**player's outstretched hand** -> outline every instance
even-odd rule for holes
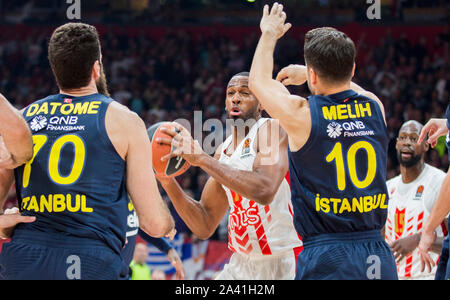
[[[420,135],[418,140],[418,144],[422,143],[422,142],[426,137],[428,135],[427,143],[431,145],[430,146],[434,148],[436,146],[438,138],[445,135],[449,132],[449,129],[447,128],[446,119],[438,119],[434,118],[429,121],[423,128]]]
[[[207,155],[203,150],[197,140],[194,140],[188,130],[179,124],[177,123],[172,123],[176,130],[176,131],[166,127],[162,126],[160,131],[172,137],[171,139],[163,138],[157,138],[156,142],[173,146],[172,147],[172,152],[169,154],[162,157],[160,161],[166,161],[173,157],[180,156],[187,161],[190,165],[195,166],[199,166],[199,161],[203,155]]]
[[[306,66],[300,65],[289,65],[281,70],[277,75],[276,80],[281,82],[282,84],[286,86],[293,85],[303,85],[307,80],[307,70]]]
[[[5,239],[9,238],[12,234],[15,227],[20,223],[30,223],[35,221],[36,219],[35,217],[27,216],[22,216],[17,208],[12,208],[14,209],[10,209],[6,210],[4,214],[0,216],[0,238]]]
[[[421,272],[424,272],[426,266],[428,270],[430,273],[432,269],[435,265],[435,263],[428,253],[432,245],[436,238],[436,236],[435,232],[430,233],[424,232],[422,232],[422,233],[418,249],[421,262]]]
[[[283,10],[283,5],[276,2],[275,1],[269,13],[269,5],[264,5],[263,16],[260,23],[260,27],[263,34],[268,33],[278,40],[293,26],[289,23],[285,23],[286,19],[286,14]]]
[[[185,278],[185,274],[182,261],[181,260],[178,254],[175,249],[170,249],[167,255],[170,262],[174,267],[176,271],[176,279],[178,280],[182,280]]]

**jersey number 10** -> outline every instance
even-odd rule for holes
[[[51,146],[48,164],[48,173],[51,180],[57,184],[64,185],[69,185],[75,183],[81,175],[84,167],[86,153],[84,141],[78,135],[64,135],[57,139]],[[30,161],[25,164],[23,175],[23,180],[22,184],[23,188],[28,187],[30,180],[31,172],[31,168],[35,158],[39,153],[42,148],[47,142],[47,136],[43,135],[34,135],[33,140],[34,145],[33,152],[34,152],[33,157]],[[59,167],[60,158],[63,147],[69,143],[73,144],[74,148],[74,159],[71,171],[67,176],[62,176]]]
[[[375,177],[377,168],[377,163],[375,150],[371,144],[365,141],[361,141],[353,144],[347,151],[347,167],[350,178],[354,186],[360,189],[368,187],[373,181]],[[333,149],[325,159],[329,163],[335,161],[337,176],[337,185],[339,190],[343,192],[346,188],[346,169],[342,147],[342,144],[339,142],[335,144]],[[364,180],[360,180],[357,173],[356,162],[356,155],[359,150],[363,150],[366,152],[368,159],[368,169]]]

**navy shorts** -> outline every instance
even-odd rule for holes
[[[449,238],[450,234],[444,239],[443,243],[441,255],[440,255],[436,272],[435,276],[435,280],[446,280],[450,279],[450,267],[448,263],[449,255],[449,245],[450,241]]]
[[[21,232],[14,235],[10,243],[4,243],[0,257],[0,279],[8,280],[110,280],[129,279],[128,274],[128,268],[123,261],[120,255],[116,253],[100,241],[88,239],[64,236],[57,234],[52,234],[36,232]]]
[[[297,259],[297,267],[296,280],[369,280],[373,279],[388,280],[397,280],[398,278],[395,260],[391,249],[383,239],[379,230],[362,232],[323,234],[311,237],[304,240],[304,248]]]

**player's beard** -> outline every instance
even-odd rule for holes
[[[110,97],[110,93],[109,93],[107,84],[106,75],[105,76],[103,65],[101,65],[100,73],[100,77],[96,83],[98,93],[102,94],[108,97]]]
[[[397,157],[400,165],[406,168],[409,168],[414,166],[420,162],[422,157],[421,155],[414,155],[408,160],[403,160],[401,154],[402,153],[397,152]]]

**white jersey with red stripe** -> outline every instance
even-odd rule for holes
[[[404,184],[400,175],[388,181],[387,184],[390,198],[388,208],[388,215],[385,230],[385,238],[387,243],[418,233],[420,233],[438,197],[442,183],[446,174],[442,171],[432,166],[425,164],[424,168],[420,175],[412,182]],[[420,259],[417,247],[413,253],[402,260],[397,266],[399,279],[421,279],[433,277],[436,271],[436,267],[432,270],[431,274],[426,271],[422,274]],[[441,237],[448,233],[444,224],[436,229],[437,236]],[[431,257],[437,262],[440,255],[430,252]]]
[[[229,242],[228,246],[230,250],[243,256],[262,257],[269,255],[279,254],[283,252],[292,251],[294,248],[301,247],[302,243],[294,228],[289,179],[288,175],[283,180],[272,202],[268,205],[261,205],[236,193],[227,187],[222,185],[226,193],[230,207],[228,230]],[[258,129],[266,122],[271,119],[261,118],[250,130],[248,134],[236,148],[231,157],[225,154],[226,150],[232,142],[232,135],[227,138],[223,145],[221,155],[219,161],[238,169],[252,171],[254,162],[256,155],[254,144],[257,137]]]

